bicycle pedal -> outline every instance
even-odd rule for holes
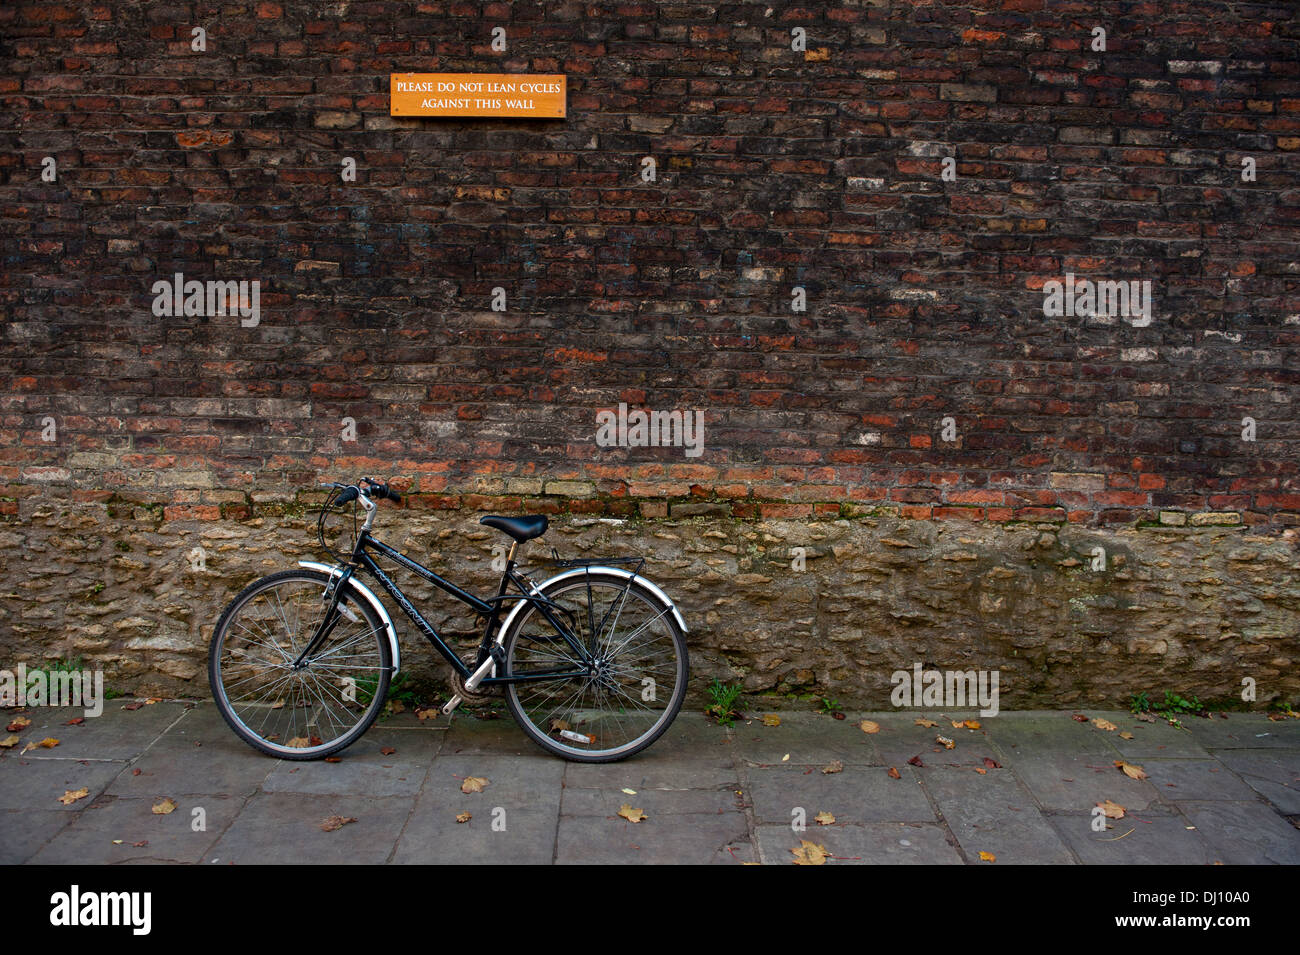
[[[443,715],[450,715],[463,701],[463,697],[457,694],[441,709]]]

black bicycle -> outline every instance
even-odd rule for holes
[[[385,484],[363,477],[357,485],[332,484],[318,522],[320,542],[339,563],[298,562],[302,569],[277,572],[253,582],[236,597],[219,619],[210,644],[209,673],[216,705],[234,732],[260,752],[286,759],[316,759],[339,752],[363,735],[384,708],[391,679],[401,668],[396,630],[384,605],[358,575],[367,573],[383,588],[452,667],[456,694],[442,709],[448,715],[465,699],[476,699],[502,688],[511,714],[528,736],[549,752],[575,761],[604,762],[625,758],[646,748],[666,730],[681,708],[688,680],[686,625],[670,598],[640,573],[645,561],[638,557],[595,562],[553,560],[562,572],[538,584],[516,570],[517,548],[547,531],[546,516],[484,516],[479,522],[512,537],[497,594],[482,600],[370,535],[380,500],[401,501]],[[474,661],[463,661],[376,562],[376,554],[423,578],[486,618]]]

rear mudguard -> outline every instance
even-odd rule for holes
[[[382,603],[372,590],[354,576],[347,583],[353,590],[356,596],[371,606],[384,624],[391,651],[392,671],[395,675],[400,669],[400,653],[395,629],[391,618]],[[299,566],[326,573],[332,577],[341,576],[341,571],[338,567],[310,561],[298,561]]]
[[[635,577],[636,581],[647,589],[654,600],[659,603],[661,609],[670,611],[684,635],[688,629],[682,616],[672,601],[658,586],[648,579],[621,568],[595,565],[588,567],[580,567],[569,570],[548,579],[537,585],[534,590],[534,595],[555,583],[582,577],[589,573],[607,574],[627,580]],[[512,608],[504,620],[498,632],[497,643],[501,644],[518,614],[531,602],[520,599]]]

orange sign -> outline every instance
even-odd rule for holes
[[[566,116],[566,75],[508,74],[441,74],[395,73],[390,75],[390,116],[557,118]]]

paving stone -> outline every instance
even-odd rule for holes
[[[485,804],[504,807],[509,810],[527,807],[559,807],[566,763],[556,758],[543,755],[523,757],[492,755],[452,754],[439,756],[431,765],[421,791],[420,804],[422,810],[434,807],[454,810],[452,815],[466,809],[476,811]],[[462,781],[471,776],[488,779],[488,783],[481,793],[464,794],[461,790]]]
[[[901,767],[899,780],[890,779],[884,767],[864,767],[848,766],[840,773],[823,774],[819,767],[787,766],[749,769],[750,792],[755,818],[760,825],[791,825],[793,808],[803,807],[810,829],[814,815],[827,810],[843,823],[898,821],[934,822],[935,815],[915,773],[907,766]]]
[[[1076,860],[1050,823],[1042,815],[1031,797],[1008,769],[988,770],[982,775],[968,768],[954,769],[944,767],[918,771],[925,789],[939,808],[945,821],[970,860],[977,859],[980,851],[993,852],[999,864],[1073,864]]]
[[[498,813],[487,803],[475,804],[472,809],[461,809],[472,814],[467,823],[456,823],[456,812],[444,807],[430,808],[418,802],[403,832],[393,861],[400,864],[484,864],[551,865],[554,855],[558,815],[555,808],[511,808]]]
[[[749,841],[746,817],[740,812],[725,813],[669,814],[650,816],[642,823],[632,823],[620,817],[592,816],[562,816],[559,821],[555,862],[585,864],[730,864],[756,860]]]
[[[848,765],[880,765],[880,757],[871,738],[859,729],[858,723],[850,720],[838,721],[826,715],[795,713],[780,713],[780,726],[764,726],[759,713],[752,720],[734,725],[732,733],[737,754],[748,762],[757,765],[780,765],[787,754],[790,761],[805,765],[817,764],[824,765],[838,759]]]
[[[27,754],[27,758],[125,760],[137,755],[174,723],[183,718],[186,712],[183,704],[163,702],[142,706],[134,711],[122,710],[123,700],[106,701],[102,716],[86,719],[82,724],[69,726],[66,721],[83,716],[78,708],[54,707],[31,708],[21,714],[32,720],[32,725],[18,733],[24,743],[52,737],[61,741],[57,747],[47,750],[34,750]],[[15,711],[5,711],[10,720],[19,714]]]
[[[8,753],[0,762],[0,809],[55,810],[76,812],[87,801],[94,801],[128,765],[122,761],[83,761],[47,758],[36,760]],[[88,797],[66,807],[57,800],[70,790],[75,791],[83,787],[89,790]]]
[[[1300,831],[1262,802],[1189,802],[1181,805],[1184,814],[1198,829],[1215,852],[1215,860],[1226,865],[1270,863],[1284,865],[1300,865]]]
[[[1084,864],[1113,865],[1206,865],[1215,861],[1216,856],[1201,832],[1188,828],[1189,822],[1181,815],[1164,811],[1131,812],[1121,820],[1107,820],[1110,828],[1099,832],[1092,829],[1093,817],[1086,813],[1060,813],[1048,817],[1057,831]]]
[[[875,823],[862,825],[836,825],[825,827],[811,827],[804,833],[794,833],[789,826],[761,826],[756,833],[763,861],[767,864],[790,864],[795,859],[790,850],[799,846],[803,840],[823,845],[833,857],[826,865],[857,864],[962,864],[959,853],[947,841],[943,828],[936,824]]]
[[[1238,750],[1219,750],[1217,754],[1219,762],[1239,776],[1243,782],[1265,798],[1280,812],[1291,815],[1300,815],[1300,751],[1256,750]]]
[[[1181,803],[1187,800],[1221,800],[1254,801],[1255,792],[1217,759],[1146,759],[1142,764],[1162,800],[1168,803]]]
[[[175,798],[178,807],[168,814],[154,814],[152,808],[166,793],[154,798],[109,798],[87,808],[30,859],[32,863],[96,865],[149,860],[167,862],[197,863],[235,817],[244,802],[241,798],[211,796]],[[194,826],[201,819],[204,829],[195,831]],[[194,815],[195,808],[203,810],[202,818]]]
[[[57,810],[2,810],[0,814],[0,865],[14,865],[28,861],[36,852],[76,818],[76,814]]]
[[[275,760],[261,787],[267,792],[289,792],[385,796],[412,795],[418,792],[442,743],[441,734],[415,734],[391,730],[372,729],[359,740],[338,754],[339,762]],[[381,751],[386,748],[394,750],[390,755]]]
[[[1037,755],[1019,760],[1011,770],[1043,807],[1048,810],[1089,812],[1095,804],[1110,799],[1132,810],[1145,809],[1160,798],[1149,780],[1134,780],[1113,766],[1114,753],[1084,755]]]
[[[259,793],[250,798],[233,822],[202,860],[209,863],[260,864],[378,864],[388,860],[416,801],[410,796],[369,796],[286,793]],[[356,817],[357,821],[332,832],[321,831],[320,825],[332,816]]]
[[[111,795],[147,797],[158,791],[173,794],[194,794],[251,795],[275,768],[280,760],[258,754],[227,730],[226,735],[205,740],[190,736],[168,734],[157,741],[118,774],[108,789]]]
[[[1214,751],[1225,749],[1265,749],[1282,748],[1300,752],[1300,720],[1270,721],[1263,713],[1232,713],[1227,720],[1218,717],[1208,720],[1194,717],[1190,717],[1182,721],[1188,732],[1207,750]]]
[[[627,794],[617,789],[605,790],[565,787],[560,809],[562,815],[615,816],[624,803],[639,808],[650,815],[717,812],[722,813],[743,810],[743,797],[737,794],[737,787],[732,786],[715,789],[690,789],[680,790],[650,789],[640,790],[635,794]]]

